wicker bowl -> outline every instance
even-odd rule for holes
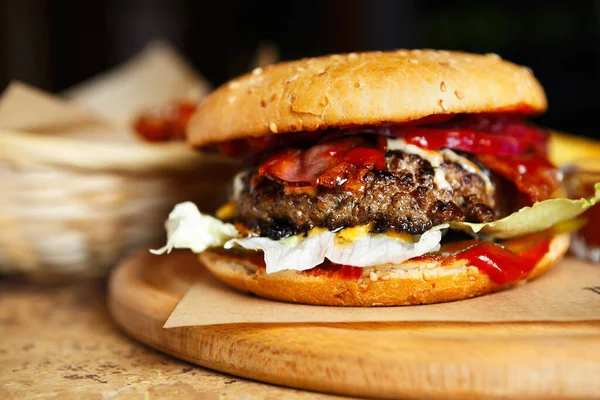
[[[212,211],[224,201],[232,177],[238,169],[237,165],[215,156],[201,155],[185,148],[183,144],[154,145],[137,143],[119,145],[89,142],[68,138],[51,138],[41,135],[0,131],[0,274],[18,274],[34,280],[52,281],[106,274],[111,266],[130,251],[162,243],[164,239],[164,221],[175,203],[187,200],[194,201],[203,211]]]

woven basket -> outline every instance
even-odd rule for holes
[[[134,249],[164,244],[164,221],[175,203],[187,200],[194,201],[203,211],[212,211],[224,201],[229,184],[238,166],[214,156],[201,156],[185,148],[183,144],[158,145],[93,143],[66,138],[49,138],[44,136],[0,131],[0,274],[23,274],[30,278],[43,280],[102,275],[123,256]]]

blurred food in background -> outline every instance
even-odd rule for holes
[[[195,104],[207,93],[209,86],[199,75],[193,76],[190,68],[181,68],[186,63],[165,43],[151,45],[131,62],[68,92],[69,100],[56,97],[20,83],[13,83],[0,98],[0,179],[4,193],[0,198],[0,273],[20,274],[35,280],[52,280],[105,274],[121,257],[130,251],[160,241],[164,235],[163,222],[174,204],[190,197],[204,210],[211,212],[225,200],[229,180],[237,170],[237,164],[214,155],[205,155],[189,149],[182,142],[153,144],[141,141],[131,129],[132,121],[144,107],[162,107],[166,102],[184,99],[189,104]],[[161,81],[168,72],[168,84],[148,86],[148,82]]]
[[[550,131],[549,152],[550,159],[555,165],[562,166],[575,161],[579,160],[596,158],[600,160],[600,140],[596,140],[563,132]]]
[[[570,198],[588,197],[594,194],[597,185],[600,185],[600,153],[596,153],[592,158],[584,158],[572,161],[564,168],[565,176],[565,183]],[[600,204],[596,204],[584,213],[583,217],[586,221],[585,225],[577,232],[574,233],[571,248],[572,252],[580,258],[599,263],[600,261]]]
[[[197,103],[195,102],[182,100],[178,101],[173,101],[157,106],[140,113],[134,123],[134,128],[137,134],[144,140],[155,142],[175,140],[185,140],[185,128],[190,118],[196,109]]]

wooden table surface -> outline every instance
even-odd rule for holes
[[[250,399],[341,399],[342,397],[307,392],[265,384],[231,376],[194,366],[159,353],[128,338],[115,328],[107,312],[105,298],[106,283],[102,281],[87,281],[74,285],[41,287],[0,279],[0,398],[24,399],[29,398],[126,399],[181,398],[252,400]]]

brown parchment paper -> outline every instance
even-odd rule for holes
[[[242,323],[313,323],[429,321],[497,322],[510,321],[579,321],[600,320],[600,266],[573,259],[567,258],[546,274],[531,282],[513,289],[475,298],[454,302],[428,305],[412,306],[365,308],[349,308],[290,304],[267,300],[234,291],[219,282],[203,270],[201,277],[187,292],[165,323],[164,328]]]
[[[131,142],[136,140],[135,135],[127,129],[118,127],[110,121],[84,107],[21,82],[13,81],[7,88],[0,98],[0,128],[5,132],[13,132],[19,134],[38,134],[48,138],[69,138],[90,141],[120,142],[125,141]]]

